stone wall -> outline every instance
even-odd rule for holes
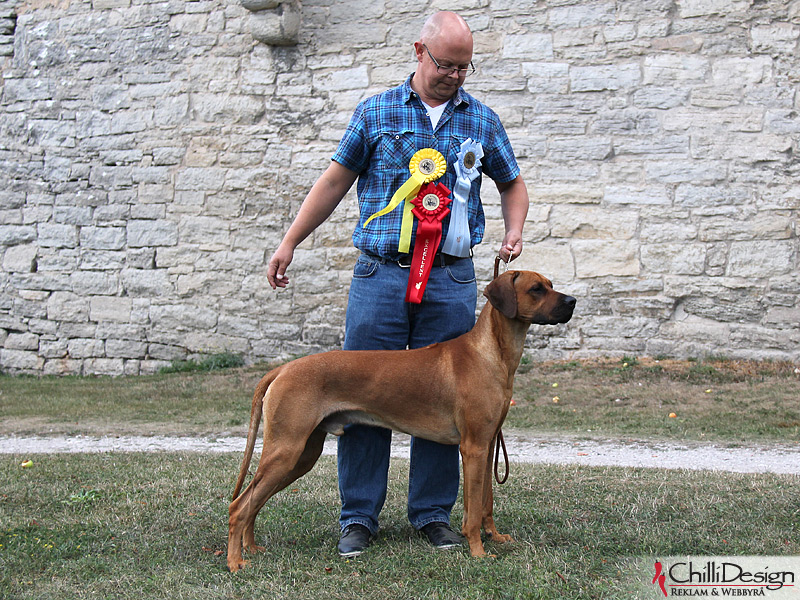
[[[574,320],[563,328],[535,328],[528,343],[535,358],[630,354],[800,359],[798,245],[800,198],[798,147],[800,1],[767,0],[520,0],[407,1],[304,0],[298,45],[274,48],[252,39],[249,12],[236,0],[4,0],[0,1],[0,367],[4,372],[127,374],[149,373],[172,360],[229,350],[254,361],[339,347],[354,251],[349,240],[357,209],[352,191],[329,220],[296,253],[290,289],[274,293],[265,281],[266,262],[314,180],[324,170],[357,100],[401,81],[414,68],[412,44],[425,17],[437,8],[454,8],[465,16],[475,32],[477,73],[466,88],[499,112],[515,146],[532,199],[520,267],[541,271],[580,300]],[[482,286],[488,279],[502,230],[497,194],[489,180],[484,185],[488,238],[475,254]]]

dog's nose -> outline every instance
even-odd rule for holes
[[[564,299],[564,304],[571,308],[574,308],[576,304],[576,298],[570,296],[566,296]]]

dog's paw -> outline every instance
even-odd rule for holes
[[[503,543],[509,543],[514,542],[513,537],[507,534],[494,533],[494,534],[490,533],[489,535],[490,539],[494,542]]]
[[[261,553],[266,552],[266,548],[263,546],[253,545],[249,545],[251,546],[246,546],[244,547],[244,551],[250,553]]]
[[[244,568],[250,564],[250,561],[246,560],[239,560],[237,561],[228,561],[227,568],[229,572],[234,573]]]

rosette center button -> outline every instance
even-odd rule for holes
[[[420,160],[419,169],[421,173],[425,175],[429,175],[433,174],[436,170],[437,166],[434,160],[427,158]]]
[[[440,204],[440,199],[438,195],[432,193],[424,196],[422,200],[422,207],[430,211],[433,211],[439,208]]]

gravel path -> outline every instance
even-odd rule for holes
[[[752,473],[800,474],[800,444],[734,445],[701,443],[657,442],[630,440],[587,439],[541,435],[523,431],[506,431],[505,438],[510,460],[515,462],[680,469],[707,470]],[[155,436],[110,436],[104,437],[82,436],[0,436],[0,454],[26,455],[42,453],[173,451],[206,452],[243,452],[245,443],[245,437],[206,438]],[[408,458],[410,439],[402,434],[395,434],[392,456]],[[332,455],[336,453],[336,440],[329,436],[325,445],[324,454]]]

